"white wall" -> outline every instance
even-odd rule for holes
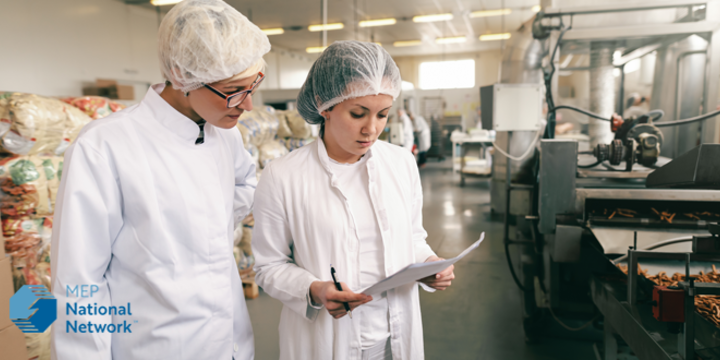
[[[278,47],[275,47],[264,57],[268,65],[267,70],[267,78],[263,81],[262,88],[264,90],[293,89],[297,89],[301,88],[314,61],[314,60],[307,56],[298,54]]]
[[[441,96],[446,100],[445,116],[464,116],[469,119],[475,119],[475,109],[479,104],[480,100],[479,93],[479,87],[490,85],[497,82],[502,57],[500,49],[474,53],[428,56],[406,57],[396,57],[395,60],[400,70],[403,80],[413,83],[416,87],[415,93],[418,99],[418,106],[423,97],[434,97]],[[475,87],[466,89],[424,90],[417,88],[419,82],[418,76],[420,63],[428,61],[458,60],[475,59]]]
[[[83,84],[94,82],[96,78],[118,79],[123,83],[136,85],[136,99],[141,98],[148,84],[162,81],[157,58],[156,36],[158,25],[157,14],[152,10],[125,4],[116,0],[26,0],[22,1],[4,1],[0,11],[0,47],[2,54],[0,65],[0,90],[27,92],[50,96],[81,96]]]

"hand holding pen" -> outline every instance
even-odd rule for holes
[[[351,311],[357,307],[371,301],[373,297],[362,294],[357,294],[351,291],[345,283],[341,282],[331,265],[331,275],[336,281],[316,281],[311,284],[310,289],[310,293],[313,303],[324,305],[331,316],[336,319],[340,319],[347,314],[351,315]]]

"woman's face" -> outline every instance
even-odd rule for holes
[[[244,101],[238,106],[233,108],[227,108],[227,101],[206,87],[202,87],[196,90],[190,91],[188,98],[189,103],[192,109],[198,116],[214,126],[225,129],[233,128],[237,123],[238,119],[243,112],[252,110],[252,95],[248,94]],[[245,90],[250,88],[257,78],[257,74],[247,78],[235,80],[230,82],[218,82],[207,84],[226,95],[230,95],[239,91]]]
[[[328,150],[328,155],[336,161],[347,162],[355,162],[370,149],[386,126],[388,113],[393,103],[393,98],[389,95],[370,95],[345,101],[322,113],[326,119],[323,139]]]

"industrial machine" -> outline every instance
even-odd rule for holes
[[[720,73],[720,0],[693,1],[676,0],[566,8],[545,6],[535,19],[514,33],[504,53],[501,84],[544,84],[547,108],[546,125],[541,140],[537,141],[536,132],[505,126],[506,132],[498,132],[496,145],[516,157],[496,156],[492,193],[493,210],[505,213],[504,240],[507,258],[514,279],[523,294],[524,327],[528,340],[536,340],[553,328],[598,342],[598,358],[617,359],[619,347],[629,347],[632,353],[624,358],[653,359],[720,359],[720,207],[720,145],[717,136],[716,103]],[[623,111],[614,98],[623,99],[623,65],[652,52],[657,52],[651,108],[659,110],[624,119],[610,114]],[[557,84],[556,64],[562,52],[590,54],[590,67],[573,70],[590,72],[590,109],[555,104],[553,97]],[[671,22],[627,26],[619,14],[616,25],[601,27],[608,17],[573,23],[573,17],[685,8]],[[580,112],[591,118],[586,128],[591,146],[581,150],[576,140],[554,138],[555,115],[562,110]],[[616,92],[613,69],[620,68],[620,92]],[[705,66],[695,66],[690,57],[702,54]],[[516,158],[530,147],[535,147],[534,156]],[[691,85],[684,80],[696,78],[713,79]],[[487,123],[504,126],[506,119],[488,119]]]
[[[522,263],[522,273],[525,279],[538,277],[547,298],[549,307],[560,313],[565,308],[586,308],[586,319],[602,318],[605,359],[615,359],[617,348],[616,335],[622,338],[640,359],[695,359],[696,355],[703,359],[720,358],[720,320],[716,323],[696,312],[696,299],[706,295],[720,295],[720,283],[694,283],[691,275],[714,272],[713,262],[720,266],[720,190],[720,171],[709,172],[702,169],[720,169],[720,144],[705,144],[652,172],[647,180],[628,177],[609,178],[592,175],[581,178],[573,160],[577,157],[577,142],[562,140],[542,140],[538,195],[538,216],[526,216],[534,240],[542,239],[540,247],[535,241],[535,258]],[[685,274],[673,287],[662,287],[647,278],[663,272]],[[529,315],[526,330],[533,331],[532,314],[543,312],[533,302],[525,307]],[[534,288],[525,287],[525,300],[534,297]],[[689,171],[681,174],[677,171],[680,166]],[[626,264],[626,273],[616,266]],[[647,272],[637,275],[640,266]]]

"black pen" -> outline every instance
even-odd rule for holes
[[[336,288],[339,291],[343,291],[341,284],[338,281],[336,277],[336,272],[334,268],[331,263],[331,275]],[[349,304],[347,302],[343,302],[344,307],[345,309],[348,313],[351,319],[352,319],[352,312],[351,312]]]

